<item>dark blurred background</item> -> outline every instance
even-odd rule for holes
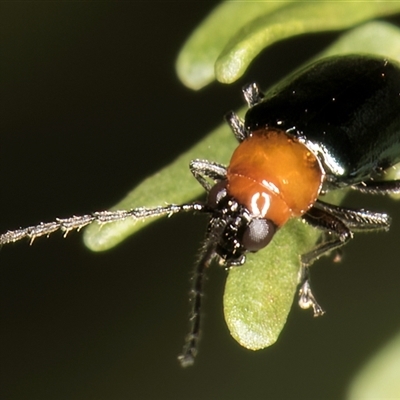
[[[209,271],[205,308],[204,333],[196,366],[183,370],[176,360],[187,330],[189,277],[205,224],[204,218],[185,215],[158,222],[109,252],[95,254],[84,248],[79,234],[73,232],[66,241],[57,236],[37,240],[33,246],[23,243],[6,246],[0,251],[0,398],[5,400],[28,399],[52,400],[73,399],[119,400],[130,399],[273,399],[342,398],[352,377],[365,361],[400,328],[399,205],[389,199],[353,196],[354,205],[389,211],[395,218],[390,233],[359,235],[345,250],[345,258],[340,265],[323,258],[312,268],[314,289],[327,314],[318,320],[295,304],[277,344],[257,353],[241,348],[230,336],[222,315],[222,298],[226,272],[216,266]],[[170,161],[221,122],[224,112],[242,105],[240,86],[255,79],[266,88],[335,39],[338,34],[308,35],[280,43],[263,53],[241,81],[229,87],[216,83],[197,93],[183,87],[173,70],[177,52],[190,32],[212,8],[215,2],[65,2],[1,3],[0,24],[1,48],[0,166],[1,170],[0,231],[108,207],[120,199],[131,187]]]

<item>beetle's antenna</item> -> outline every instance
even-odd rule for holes
[[[37,225],[5,232],[0,235],[0,246],[27,238],[32,242],[37,238],[43,236],[47,236],[59,230],[64,231],[64,238],[70,231],[77,230],[77,231],[90,224],[96,222],[101,225],[128,219],[138,220],[166,215],[173,215],[181,212],[198,211],[208,212],[208,207],[204,204],[195,202],[189,204],[177,205],[173,204],[162,207],[148,208],[138,208],[130,210],[104,211],[78,216],[73,216],[69,218],[56,218],[53,222],[41,223]]]
[[[214,235],[207,235],[204,247],[199,260],[196,265],[193,277],[193,286],[190,293],[192,305],[192,309],[189,316],[190,328],[188,335],[186,337],[182,353],[177,357],[182,367],[187,367],[193,365],[196,356],[198,351],[198,342],[200,337],[201,315],[202,299],[204,291],[203,288],[206,268],[209,267],[212,261],[216,255],[215,251],[218,242],[215,239]]]

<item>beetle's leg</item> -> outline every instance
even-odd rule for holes
[[[315,298],[311,290],[309,272],[309,267],[302,266],[300,273],[300,281],[299,300],[298,302],[300,307],[304,309],[313,308],[314,317],[322,316],[325,312],[318,303]]]
[[[400,180],[390,180],[388,181],[369,181],[360,183],[356,185],[351,186],[351,188],[366,194],[400,194]]]
[[[214,181],[226,179],[226,169],[223,165],[205,160],[196,159],[191,161],[189,166],[192,173],[196,179],[203,187],[208,193],[213,185],[206,179],[209,178]]]
[[[63,231],[65,237],[70,231],[77,230],[77,231],[90,224],[96,222],[102,225],[114,222],[130,219],[137,220],[166,215],[171,215],[182,212],[195,211],[209,212],[208,207],[200,203],[195,203],[179,205],[170,205],[162,207],[148,208],[138,208],[130,210],[103,211],[79,216],[73,216],[69,218],[56,218],[53,222],[41,223],[37,225],[6,232],[0,235],[0,246],[6,244],[18,241],[26,238],[30,239],[31,244],[37,238],[43,236],[47,236],[59,230]]]
[[[387,214],[381,213],[377,213],[366,210],[355,210],[329,204],[319,200],[314,205],[303,217],[304,220],[314,227],[325,230],[327,234],[323,236],[323,240],[312,250],[302,256],[302,274],[299,305],[304,308],[314,307],[314,315],[321,315],[321,309],[315,299],[310,288],[308,267],[317,259],[325,253],[333,250],[337,250],[351,239],[353,235],[352,231],[363,231],[388,230],[390,225],[390,218]]]
[[[304,267],[309,266],[322,255],[328,252],[339,248],[348,242],[353,236],[352,232],[344,222],[336,216],[328,211],[319,209],[314,206],[302,217],[305,221],[314,227],[325,230],[330,234],[331,238],[329,240],[327,234],[324,240],[313,249],[306,254],[302,255],[301,260]]]
[[[225,115],[225,119],[228,123],[232,130],[237,140],[241,142],[250,135],[245,127],[244,122],[237,114],[231,111]],[[247,85],[242,88],[243,95],[249,107],[251,107],[259,103],[263,100],[264,96],[260,89],[256,83],[252,83]]]
[[[352,238],[352,233],[344,222],[330,212],[313,207],[302,217],[309,224],[317,228],[324,230],[336,236],[329,239],[324,235],[323,241],[310,251],[301,256],[302,269],[301,272],[299,298],[299,305],[303,308],[308,308],[312,307],[314,312],[314,316],[321,316],[324,312],[316,300],[312,292],[309,279],[309,266],[317,259],[326,252],[340,248],[342,246]]]
[[[354,231],[368,231],[383,230],[387,231],[390,227],[391,219],[387,214],[374,212],[367,210],[359,210],[342,207],[334,205],[318,200],[314,205],[314,207],[335,216],[344,222],[348,228]]]
[[[225,119],[229,125],[235,136],[235,138],[239,141],[237,142],[242,142],[247,136],[248,138],[248,132],[245,127],[244,122],[237,114],[232,111],[230,111],[225,115]]]
[[[242,89],[243,94],[246,101],[248,105],[248,107],[252,107],[256,105],[262,101],[264,97],[264,95],[261,91],[257,83],[252,83],[244,86]]]

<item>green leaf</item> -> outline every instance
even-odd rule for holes
[[[299,266],[299,255],[310,249],[318,238],[320,233],[315,229],[311,229],[298,219],[289,221],[286,227],[277,232],[273,240],[268,247],[255,254],[248,254],[246,263],[242,266],[231,268],[224,292],[224,309],[225,319],[231,334],[238,343],[251,350],[258,350],[271,345],[276,341],[283,328],[292,305],[298,284]]]
[[[394,338],[375,354],[361,370],[355,378],[352,383],[346,398],[350,400],[363,400],[386,399],[398,399],[400,392],[400,382],[399,378],[400,364],[400,332]]]
[[[273,343],[277,338],[284,325],[296,291],[298,270],[300,266],[299,255],[313,246],[317,236],[315,230],[299,221],[291,221],[277,234],[275,239],[265,250],[249,255],[245,266],[232,269],[229,274],[224,295],[224,311],[227,323],[232,334],[239,343],[248,348],[257,349],[265,347]],[[227,163],[236,144],[232,134],[227,126],[223,125],[211,133],[200,143],[193,147],[160,172],[142,182],[124,199],[112,209],[128,209],[140,206],[150,207],[168,202],[185,203],[198,196],[202,191],[201,187],[191,175],[188,168],[189,161],[197,157]],[[399,60],[400,30],[390,24],[373,22],[349,32],[318,57],[329,55],[359,52],[375,53],[390,56]],[[136,224],[132,221],[106,225],[101,228],[94,224],[85,231],[84,237],[86,245],[93,250],[100,251],[113,247],[132,233],[142,228],[154,219]]]
[[[204,22],[195,30],[182,49],[178,57],[177,66],[178,75],[184,84],[193,89],[199,89],[216,79],[223,83],[232,83],[241,77],[255,57],[265,48],[278,41],[292,36],[309,33],[347,29],[370,19],[393,14],[400,11],[400,2],[383,2],[379,0],[365,2],[331,1],[320,0],[312,2],[297,1],[287,2],[226,2],[216,8]]]
[[[216,60],[230,40],[238,30],[262,14],[267,13],[284,6],[284,2],[261,2],[247,1],[235,2],[227,1],[216,7],[212,12],[192,34],[182,48],[178,56],[176,64],[176,69],[179,77],[186,86],[192,89],[197,90],[203,87],[215,79],[214,65]]]
[[[319,59],[323,57],[348,54],[365,53],[391,58],[400,62],[400,28],[386,22],[371,21],[344,34],[334,43],[314,59]]]

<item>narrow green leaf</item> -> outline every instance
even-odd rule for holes
[[[379,56],[387,57],[400,62],[400,30],[398,27],[386,22],[378,21],[372,21],[364,24],[344,34],[328,48],[316,57],[316,59],[329,56],[349,54],[373,54]]]
[[[263,49],[276,42],[289,37],[301,34],[308,33],[346,29],[368,20],[379,17],[390,15],[400,11],[400,2],[383,2],[379,0],[375,0],[364,2],[349,2],[344,0],[334,2],[327,0],[308,2],[294,0],[278,2],[257,2],[249,1],[235,2],[227,1],[216,7],[210,15],[199,25],[186,42],[179,54],[176,66],[178,75],[183,83],[190,88],[197,90],[205,86],[216,79],[224,83],[234,82],[242,76],[252,61]]]
[[[299,255],[304,253],[311,248],[316,241],[320,233],[315,229],[311,229],[299,220],[291,220],[285,229],[279,230],[268,247],[255,254],[248,254],[246,262],[243,266],[231,269],[226,284],[224,295],[224,309],[225,319],[231,334],[238,343],[251,350],[258,350],[271,345],[276,341],[283,328],[292,305],[298,283],[299,267]]]
[[[364,400],[387,399],[398,399],[400,396],[400,382],[399,378],[400,364],[400,332],[375,355],[371,359],[362,369],[352,382],[349,392],[346,398],[349,400]]]
[[[340,2],[321,1],[317,2],[308,2],[292,3],[269,14],[252,21],[244,26],[229,43],[216,61],[215,71],[217,80],[224,83],[232,83],[242,76],[254,58],[265,48],[275,42],[296,35],[307,33],[345,29],[372,18],[388,15],[400,11],[400,2],[390,2],[372,1],[360,3],[356,2]]]
[[[186,86],[192,89],[197,90],[207,85],[215,79],[214,65],[217,58],[229,41],[238,30],[251,21],[259,16],[284,6],[285,2],[261,2],[247,1],[235,2],[227,1],[216,7],[210,15],[196,29],[185,43],[178,56],[176,64],[176,69],[179,77]]]

